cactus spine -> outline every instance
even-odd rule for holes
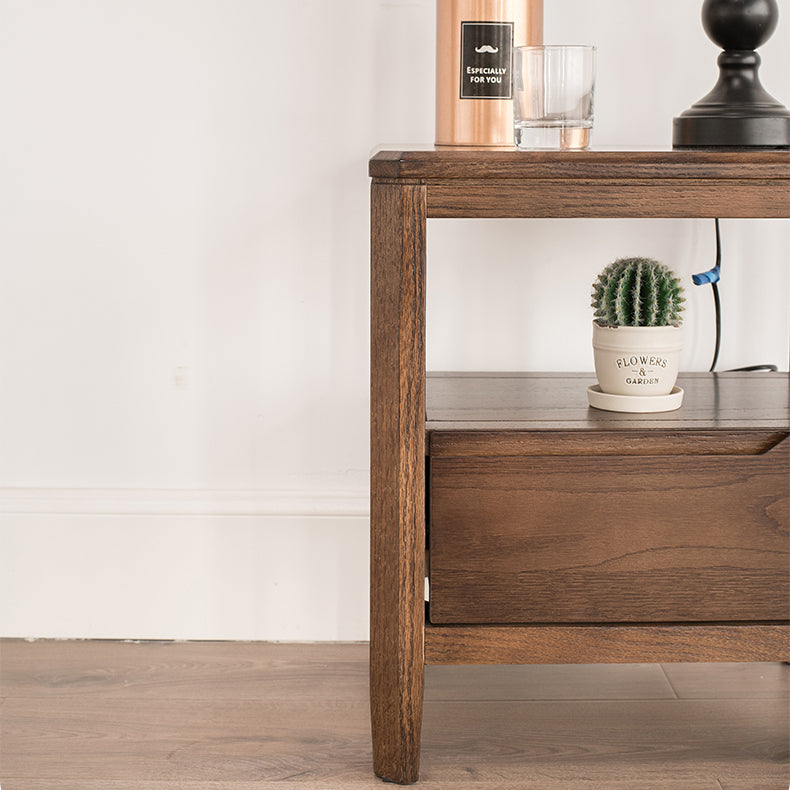
[[[655,260],[646,258],[623,258],[613,262],[604,269],[593,284],[592,303],[595,318],[601,326],[679,326],[682,320],[681,314],[684,307],[683,289],[677,276],[667,267]]]

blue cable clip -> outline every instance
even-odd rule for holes
[[[704,273],[691,275],[694,285],[714,284],[720,280],[720,267],[717,265]]]

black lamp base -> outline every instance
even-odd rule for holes
[[[761,58],[754,50],[770,37],[778,23],[778,8],[775,0],[704,0],[702,12],[703,27],[710,38],[725,50],[718,57],[719,77],[713,91],[673,120],[673,148],[750,148],[781,149],[790,148],[790,111],[765,91],[760,82],[758,71]]]
[[[689,116],[678,116],[673,121],[673,148],[705,148],[744,147],[770,149],[790,149],[790,112],[787,117],[745,116],[730,117],[725,115]]]

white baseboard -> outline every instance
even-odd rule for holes
[[[39,497],[29,490],[26,496],[2,496],[2,507],[19,509],[16,513],[0,512],[0,637],[45,638],[274,640],[289,641],[360,640],[367,639],[369,547],[367,519],[354,515],[294,515],[297,510],[362,510],[362,499],[270,497],[266,496],[199,498],[179,496],[111,496],[105,491],[84,495]],[[287,515],[273,515],[275,507],[287,510]],[[59,510],[53,513],[34,512],[46,508]],[[215,515],[221,507],[227,515]]]
[[[245,490],[127,489],[19,487],[15,488],[0,488],[0,514],[110,515],[199,516],[236,516],[319,517],[366,518],[369,514],[369,496],[367,491]]]

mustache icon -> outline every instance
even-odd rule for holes
[[[487,44],[479,47],[475,48],[475,52],[480,53],[490,53],[494,54],[498,53],[499,49]]]

